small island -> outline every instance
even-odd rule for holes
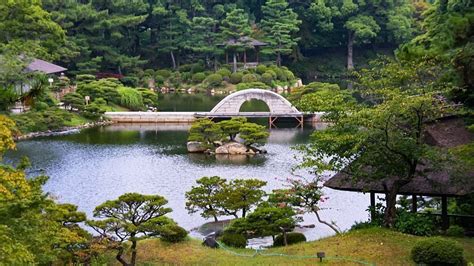
[[[234,117],[233,119],[217,122],[217,123],[207,118],[197,119],[192,125],[190,129],[187,145],[188,152],[193,153],[219,154],[238,155],[253,155],[267,152],[259,147],[266,143],[269,133],[265,126],[249,122],[243,117]]]

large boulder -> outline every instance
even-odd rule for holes
[[[249,150],[246,146],[240,143],[236,142],[229,142],[231,143],[227,143],[217,148],[215,151],[216,154],[222,154],[239,155],[243,155],[248,154],[248,150]]]
[[[203,145],[203,143],[196,141],[190,141],[188,142],[187,143],[187,148],[188,152],[193,153],[201,153],[205,152],[208,148]]]

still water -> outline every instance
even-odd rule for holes
[[[282,187],[286,178],[293,176],[292,168],[298,164],[297,153],[291,147],[295,145],[307,143],[311,130],[287,129],[273,129],[266,147],[268,154],[251,157],[211,157],[199,154],[187,154],[185,145],[187,137],[188,125],[126,124],[119,124],[110,126],[83,130],[78,133],[67,135],[33,139],[19,142],[16,152],[8,155],[9,160],[17,161],[23,156],[28,156],[32,163],[31,175],[37,174],[43,169],[50,177],[44,189],[61,202],[66,202],[78,205],[80,210],[91,216],[94,207],[109,199],[114,199],[126,192],[136,192],[146,194],[159,194],[166,197],[173,212],[169,215],[187,230],[195,228],[208,221],[196,214],[190,215],[185,209],[185,192],[191,188],[199,177],[218,175],[225,178],[258,178],[268,182],[267,191]],[[348,229],[356,221],[366,220],[367,216],[365,210],[369,204],[369,196],[364,194],[324,189],[329,199],[322,204],[321,216],[326,220],[335,221],[342,230]],[[332,234],[331,230],[318,223],[312,214],[304,215],[304,224],[315,224],[316,228],[303,231],[308,239],[312,240]],[[297,172],[307,176],[306,172]]]

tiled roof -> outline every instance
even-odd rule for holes
[[[27,66],[26,70],[29,71],[37,71],[42,72],[48,74],[57,73],[67,71],[67,69],[62,67],[45,61],[40,59],[35,59]]]

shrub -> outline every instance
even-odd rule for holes
[[[222,68],[220,69],[216,72],[216,73],[220,75],[225,79],[229,79],[232,74],[230,70],[226,68]]]
[[[190,72],[183,72],[182,74],[181,72],[181,77],[182,81],[187,82],[193,81],[192,80],[192,73]]]
[[[142,110],[144,106],[143,103],[143,99],[141,93],[137,90],[132,88],[126,87],[121,87],[117,89],[119,93],[121,98],[120,99],[120,104],[123,106],[135,111]]]
[[[212,74],[208,76],[205,81],[208,85],[209,88],[217,87],[220,86],[223,80],[221,75],[217,74]]]
[[[257,65],[256,69],[256,73],[261,74],[265,73],[267,71],[267,67],[264,65],[260,64],[258,65]]]
[[[156,72],[152,69],[148,69],[144,70],[144,76],[150,77],[154,77],[155,73]]]
[[[92,102],[98,105],[107,105],[107,102],[102,98],[97,98]]]
[[[164,69],[159,69],[161,70],[157,70],[156,73],[157,76],[160,76],[166,79],[170,77],[172,73],[170,70]]]
[[[257,82],[258,80],[257,76],[253,74],[245,74],[242,78],[242,82],[245,83]]]
[[[67,93],[63,98],[63,102],[65,106],[66,107],[70,107],[71,109],[75,109],[79,110],[79,111],[83,109],[85,104],[85,101],[83,96],[77,93]]]
[[[205,70],[204,66],[200,64],[194,64],[192,67],[190,72],[193,74],[201,72],[204,72]]]
[[[271,86],[272,82],[273,82],[273,78],[271,74],[269,73],[264,73],[263,75],[262,73],[261,80],[262,82],[270,86]]]
[[[403,233],[421,236],[431,236],[435,231],[435,227],[434,222],[431,217],[425,215],[403,211],[403,212],[399,213],[395,225],[395,229]]]
[[[93,75],[85,74],[81,74],[83,75],[77,75],[76,78],[76,82],[79,83],[83,82],[84,83],[88,83],[96,80],[96,77]]]
[[[36,112],[29,112],[18,115],[12,116],[12,118],[16,123],[19,130],[24,133],[41,131],[52,130],[57,130],[64,127],[66,122],[72,120],[72,115],[67,111],[56,108],[48,108],[47,110]]]
[[[205,73],[201,72],[197,73],[192,76],[192,78],[193,83],[197,83],[195,84],[201,83],[205,80],[206,76]]]
[[[237,73],[232,73],[230,77],[230,82],[233,84],[237,84],[241,82],[242,82],[242,80],[243,74],[240,72],[235,72]]]
[[[180,65],[178,68],[178,71],[182,73],[183,72],[190,72],[192,70],[193,64],[182,64],[184,65]]]
[[[127,76],[120,79],[120,81],[124,84],[122,85],[133,87],[137,87],[139,82],[139,78],[134,76]]]
[[[444,239],[438,237],[422,240],[415,244],[411,252],[411,257],[416,264],[433,265],[463,265],[464,260],[463,257],[463,248],[456,241]]]
[[[287,79],[289,81],[295,80],[295,75],[290,70],[286,70],[284,71]]]
[[[452,225],[447,229],[446,234],[446,235],[454,237],[460,237],[464,236],[465,232],[464,228],[458,225]]]
[[[380,226],[369,221],[366,222],[356,222],[351,226],[350,231],[355,230],[371,228]]]
[[[175,243],[183,241],[186,237],[188,233],[185,229],[175,224],[171,224],[163,226],[162,230],[160,233],[161,239],[167,242]]]
[[[82,113],[83,116],[90,119],[95,120],[99,119],[105,112],[105,111],[102,105],[96,104],[98,103],[93,102],[92,104],[86,105]]]
[[[262,89],[269,89],[271,88],[267,85],[261,82],[253,82],[249,83],[241,83],[237,84],[236,89],[238,90],[251,89],[255,88]]]
[[[302,242],[306,242],[306,238],[304,234],[296,232],[291,232],[286,234],[287,236],[287,244],[290,245]],[[282,233],[275,238],[273,245],[275,247],[280,246],[284,246],[284,239]]]
[[[43,111],[49,108],[49,105],[47,103],[39,101],[36,101],[34,105],[34,109],[38,111]]]
[[[271,70],[268,70],[264,73],[267,73],[271,75],[274,80],[277,79],[278,76],[277,75],[275,71],[270,69]]]
[[[155,77],[155,84],[160,86],[163,85],[166,79],[163,76],[157,75]]]
[[[143,101],[143,102],[145,105],[150,107],[151,106],[156,107],[157,105],[158,95],[153,91],[149,89],[143,88],[138,88],[140,89],[136,89],[141,93]]]
[[[225,245],[238,248],[245,248],[247,244],[247,239],[243,235],[235,233],[224,232],[221,238],[221,240]]]

